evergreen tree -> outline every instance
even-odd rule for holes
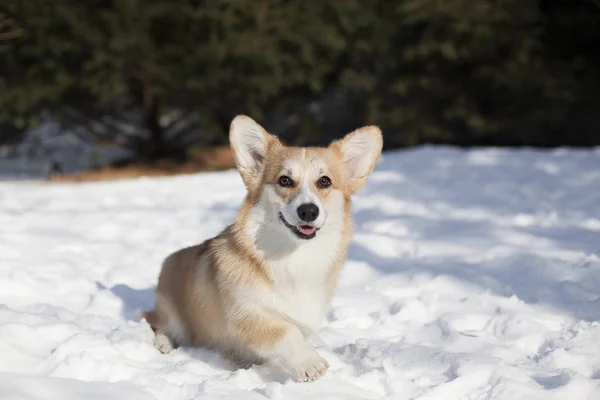
[[[548,0],[540,3],[534,0],[484,0],[476,2],[465,0],[406,0],[393,4],[383,1],[374,9],[379,21],[368,34],[368,49],[361,53],[357,52],[358,60],[350,69],[357,78],[347,84],[367,99],[364,104],[369,122],[383,124],[387,131],[399,132],[386,138],[388,145],[408,145],[428,141],[461,144],[531,144],[535,145],[590,144],[599,142],[596,118],[599,103],[590,93],[599,89],[597,69],[600,63],[596,52],[592,54],[592,42],[596,47],[600,32],[598,7],[587,1]],[[575,130],[571,129],[574,114],[580,122]],[[366,82],[362,87],[355,82]]]
[[[0,123],[2,135],[32,125],[45,109],[77,133],[91,140],[109,141],[128,147],[138,156],[148,158],[182,155],[186,147],[203,137],[204,142],[225,142],[229,123],[235,114],[248,113],[275,129],[289,142],[297,144],[324,143],[362,123],[382,124],[387,146],[401,146],[427,142],[478,144],[587,145],[600,143],[599,126],[600,57],[596,47],[600,33],[598,2],[585,0],[399,0],[341,0],[296,2],[277,0],[4,0],[0,15]]]
[[[22,32],[16,26],[16,21],[7,15],[0,11],[0,41],[11,40],[9,39],[14,39],[22,35]]]

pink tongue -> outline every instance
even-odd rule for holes
[[[316,229],[316,228],[309,226],[299,226],[298,229],[302,234],[306,235],[310,235],[314,233]]]

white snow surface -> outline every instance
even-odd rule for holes
[[[600,150],[555,150],[551,151],[484,149],[466,151],[443,147],[421,147],[413,150],[384,153],[365,189],[353,200],[356,231],[345,269],[326,322],[318,334],[317,347],[332,367],[319,381],[298,384],[264,365],[238,371],[212,350],[181,348],[166,356],[154,349],[152,329],[137,314],[154,306],[153,290],[163,257],[178,248],[204,241],[232,222],[245,193],[236,171],[164,178],[82,184],[30,182],[0,182],[0,399],[9,399],[327,399],[504,399],[509,400],[600,399]]]

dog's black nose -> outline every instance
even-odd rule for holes
[[[301,204],[297,209],[297,213],[299,217],[302,221],[309,222],[316,220],[319,214],[319,208],[315,204],[311,203]]]

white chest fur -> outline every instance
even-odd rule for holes
[[[305,329],[312,331],[318,330],[323,322],[328,305],[326,302],[327,296],[326,280],[339,248],[339,242],[330,234],[301,244],[296,250],[285,256],[274,260],[269,260],[274,296],[272,306],[288,318]]]
[[[278,211],[271,210],[269,193],[265,192],[258,204],[252,210],[247,234],[255,238],[254,244],[258,252],[268,264],[273,285],[268,295],[261,291],[253,293],[260,308],[267,308],[283,315],[305,330],[314,331],[319,329],[323,321],[328,307],[327,300],[327,278],[341,250],[344,225],[342,211],[343,199],[340,194],[330,205],[333,210],[321,210],[327,214],[326,222],[313,239],[305,240],[295,238],[278,218]]]

